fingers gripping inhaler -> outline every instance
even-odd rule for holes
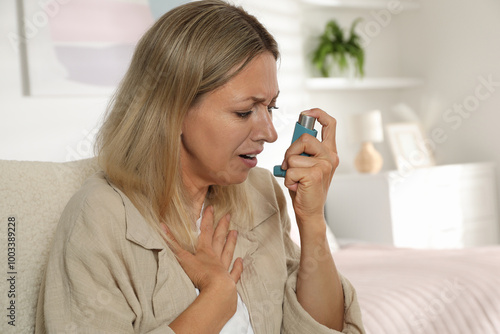
[[[307,133],[315,137],[317,136],[317,131],[313,129],[315,124],[316,118],[302,114],[300,114],[299,119],[295,126],[294,132],[292,138],[292,143],[296,141],[302,134]],[[285,177],[286,171],[281,168],[281,165],[275,165],[273,172],[274,176],[279,177]],[[303,152],[301,155],[306,156],[310,156]]]

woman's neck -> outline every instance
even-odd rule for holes
[[[200,186],[195,184],[191,179],[187,178],[183,178],[184,185],[186,188],[188,197],[193,204],[191,211],[194,215],[194,217],[200,217],[202,208],[210,186],[206,185]]]

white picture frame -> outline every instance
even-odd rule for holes
[[[415,122],[409,122],[405,123],[391,123],[386,125],[386,133],[395,162],[398,170],[406,170],[410,169],[430,167],[435,165],[435,161],[432,153],[425,144],[425,141],[419,124]]]

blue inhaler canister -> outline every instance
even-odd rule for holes
[[[317,136],[317,131],[313,129],[315,124],[316,118],[302,114],[300,114],[299,119],[295,126],[294,132],[292,138],[292,143],[296,141],[302,134],[307,133],[315,137]],[[281,169],[281,165],[275,165],[273,172],[274,176],[279,177],[285,177],[287,171]],[[306,156],[310,156],[303,152],[301,155]]]

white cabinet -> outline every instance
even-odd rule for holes
[[[396,171],[386,172],[375,175],[335,175],[329,193],[326,205],[327,221],[337,238],[352,239],[378,243],[392,244],[399,247],[430,248],[456,248],[494,244],[499,243],[499,229],[496,192],[495,169],[493,163],[474,163],[442,166],[418,169],[404,175]]]

